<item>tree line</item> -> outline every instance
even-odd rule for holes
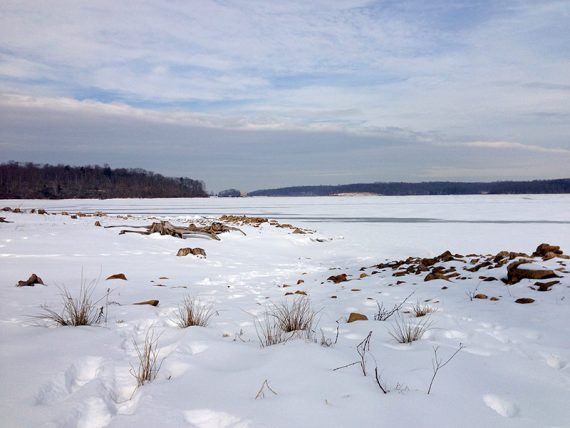
[[[141,169],[112,169],[108,165],[100,166],[96,165],[78,166],[25,163],[11,161],[0,165],[0,199],[47,199],[92,198],[98,199],[115,198],[167,198],[190,197],[207,197],[204,182],[184,177],[176,178],[168,177]]]
[[[457,195],[480,194],[547,194],[570,193],[570,179],[554,179],[552,180],[515,181],[479,182],[432,182],[410,183],[401,182],[373,183],[362,183],[342,185],[301,186],[259,190],[247,193],[250,196],[328,196],[345,193],[367,193],[391,196],[414,195]]]

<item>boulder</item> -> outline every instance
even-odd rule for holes
[[[147,305],[156,306],[159,304],[159,300],[151,299],[152,300],[143,301],[135,303],[132,304],[134,305]]]
[[[533,261],[522,259],[524,260],[519,260],[512,263],[507,266],[507,284],[513,284],[517,283],[522,279],[532,279],[539,280],[543,279],[556,278],[558,277],[553,270],[545,269],[537,269],[530,265]]]
[[[515,303],[522,304],[529,304],[534,302],[535,300],[531,298],[520,298],[516,300],[515,299]]]
[[[35,274],[32,274],[27,281],[19,281],[17,285],[17,287],[30,286],[34,286],[35,284],[39,284],[44,285],[44,283],[42,279]]]
[[[551,287],[559,283],[561,281],[558,281],[554,280],[556,281],[542,282],[535,282],[534,286],[535,285],[538,286],[537,291],[546,292],[546,291],[550,291]]]
[[[478,293],[473,296],[474,299],[488,299],[488,296],[482,293]]]
[[[197,256],[197,257],[206,258],[206,253],[204,249],[200,248],[191,248],[187,247],[185,248],[180,248],[177,253],[176,256],[186,256],[190,254]]]
[[[544,257],[551,253],[555,256],[564,254],[563,253],[559,246],[551,245],[547,243],[542,243],[537,247],[535,251],[532,255],[534,257]]]
[[[331,281],[336,284],[343,282],[348,281],[348,279],[347,274],[343,273],[344,274],[334,275],[327,278],[328,281]]]
[[[122,273],[117,273],[119,274],[113,274],[106,278],[106,280],[115,280],[113,279],[127,280],[127,279],[126,275]]]
[[[349,323],[357,321],[366,320],[368,320],[368,317],[365,315],[358,313],[354,312],[350,313],[350,314],[347,322]]]

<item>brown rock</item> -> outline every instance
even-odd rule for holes
[[[516,300],[515,303],[524,304],[529,304],[534,302],[535,300],[531,298],[520,298]]]
[[[491,301],[499,301],[499,298],[495,297],[491,297],[490,300]]]
[[[437,259],[442,260],[440,261],[447,262],[455,259],[452,254],[449,250],[448,250],[438,256]]]
[[[532,255],[534,257],[544,257],[549,253],[553,253],[555,256],[563,254],[563,252],[560,248],[559,246],[552,245],[545,243],[541,243],[543,244],[540,244]]]
[[[98,227],[102,227],[101,223],[99,222],[101,221],[97,221],[93,224]]]
[[[127,280],[127,279],[126,275],[122,273],[117,273],[119,274],[113,274],[106,278],[106,280],[120,279],[121,280]]]
[[[474,299],[488,299],[488,296],[482,293],[478,293],[473,296]]]
[[[152,300],[143,301],[132,304],[134,305],[147,305],[156,306],[159,304],[159,300],[151,299]]]
[[[434,258],[423,258],[420,260],[420,264],[426,267],[431,266],[437,262],[438,261]]]
[[[550,291],[551,287],[561,282],[559,281],[550,281],[548,282],[535,282],[535,285],[539,287],[538,288],[537,291],[546,292],[546,291]]]
[[[394,272],[393,275],[395,277],[400,277],[404,276],[409,273],[406,271],[397,271],[399,272]]]
[[[522,279],[541,279],[556,278],[558,277],[553,270],[541,269],[524,269],[519,266],[533,262],[530,260],[526,260],[522,259],[512,263],[507,266],[507,284],[513,284],[517,283]]]
[[[344,274],[334,275],[327,278],[328,281],[331,281],[336,284],[343,282],[348,281],[348,279],[347,274],[343,273]]]
[[[308,294],[304,291],[298,290],[293,294],[300,295],[306,295]]]
[[[365,315],[358,313],[354,312],[350,314],[347,322],[349,323],[362,320],[368,320],[368,317]]]
[[[17,287],[28,286],[34,286],[35,284],[39,284],[44,285],[44,283],[42,279],[35,274],[32,274],[27,281],[20,281],[18,282]]]
[[[191,254],[202,258],[206,258],[206,253],[204,249],[200,248],[191,248],[187,247],[185,248],[180,248],[177,253],[176,256],[186,256],[189,254]]]
[[[493,259],[494,262],[497,263],[503,259],[509,256],[509,252],[504,250],[496,254]]]
[[[299,279],[297,282],[297,285],[303,284],[304,282],[304,280],[303,279]]]
[[[46,213],[48,212],[44,209],[38,209],[37,212],[37,214],[44,215],[48,214]]]
[[[363,272],[363,273],[360,274],[359,278],[362,279],[368,277],[368,274],[367,274]]]

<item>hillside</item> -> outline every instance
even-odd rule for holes
[[[519,181],[478,182],[426,182],[416,183],[394,182],[359,183],[355,184],[338,185],[302,186],[258,190],[249,192],[248,196],[328,196],[340,194],[363,193],[392,196],[415,195],[456,195],[479,194],[547,194],[570,193],[570,179]]]
[[[165,198],[188,197],[207,197],[204,182],[184,177],[176,178],[167,177],[141,169],[113,169],[108,166],[88,166],[74,167],[67,165],[41,165],[30,163],[9,162],[0,165],[0,198],[7,199],[37,199],[94,198],[98,199],[117,198]]]

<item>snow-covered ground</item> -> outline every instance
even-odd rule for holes
[[[50,215],[4,212],[0,215],[13,223],[0,223],[0,386],[1,427],[355,427],[359,426],[472,427],[570,427],[570,276],[566,259],[534,260],[533,269],[559,269],[560,282],[544,293],[531,288],[535,281],[525,279],[508,287],[501,281],[483,281],[480,276],[506,277],[506,266],[466,273],[472,257],[440,264],[457,269],[465,279],[424,281],[425,273],[393,277],[395,270],[374,268],[377,264],[410,257],[434,257],[449,249],[454,254],[495,254],[502,250],[531,253],[544,241],[570,251],[570,196],[489,196],[404,197],[258,198],[185,200],[0,201],[0,207],[45,208]],[[239,226],[247,236],[236,231],[220,234],[220,241],[199,237],[184,239],[157,235],[119,234],[120,228],[95,227],[96,219],[103,225],[148,225],[154,216],[180,226],[205,216],[214,219],[223,214],[260,215],[316,231],[312,234],[299,234],[267,224]],[[307,298],[318,315],[313,341],[300,338],[261,348],[254,323],[274,305]],[[76,296],[82,284],[94,283],[96,297],[107,310],[106,319],[90,327],[56,327],[40,317],[45,306],[59,311],[63,287]],[[142,344],[149,329],[157,335],[161,367],[155,380],[137,389],[130,367],[139,367],[134,343]],[[409,307],[420,302],[433,308],[431,327],[419,341],[401,345],[389,334],[395,323],[416,322]],[[187,295],[210,305],[216,311],[207,327],[179,328],[173,318]],[[414,292],[398,316],[376,322],[377,302],[390,308]],[[443,362],[461,346],[465,347],[437,374],[430,395],[426,393],[433,375],[434,346]],[[370,347],[365,356],[367,377],[359,364],[334,370],[360,360],[356,347],[371,332]],[[175,257],[181,247],[203,247],[208,257]],[[34,273],[42,278],[46,286],[14,287]],[[108,217],[78,217],[50,214],[105,211]],[[383,394],[373,376],[376,367],[390,392]],[[365,314],[370,320],[346,323],[351,311]],[[350,281],[334,284],[326,278],[346,272]],[[150,299],[161,301],[157,307],[131,304]],[[334,342],[338,328],[338,341],[330,346],[321,346],[322,335]],[[128,281],[104,279],[116,273],[124,273]],[[275,393],[265,388],[263,396],[256,397],[265,380]],[[516,304],[515,299],[534,298],[532,304]],[[479,292],[499,300],[471,298]],[[307,297],[284,294],[303,290]],[[116,218],[124,213],[135,218]]]

